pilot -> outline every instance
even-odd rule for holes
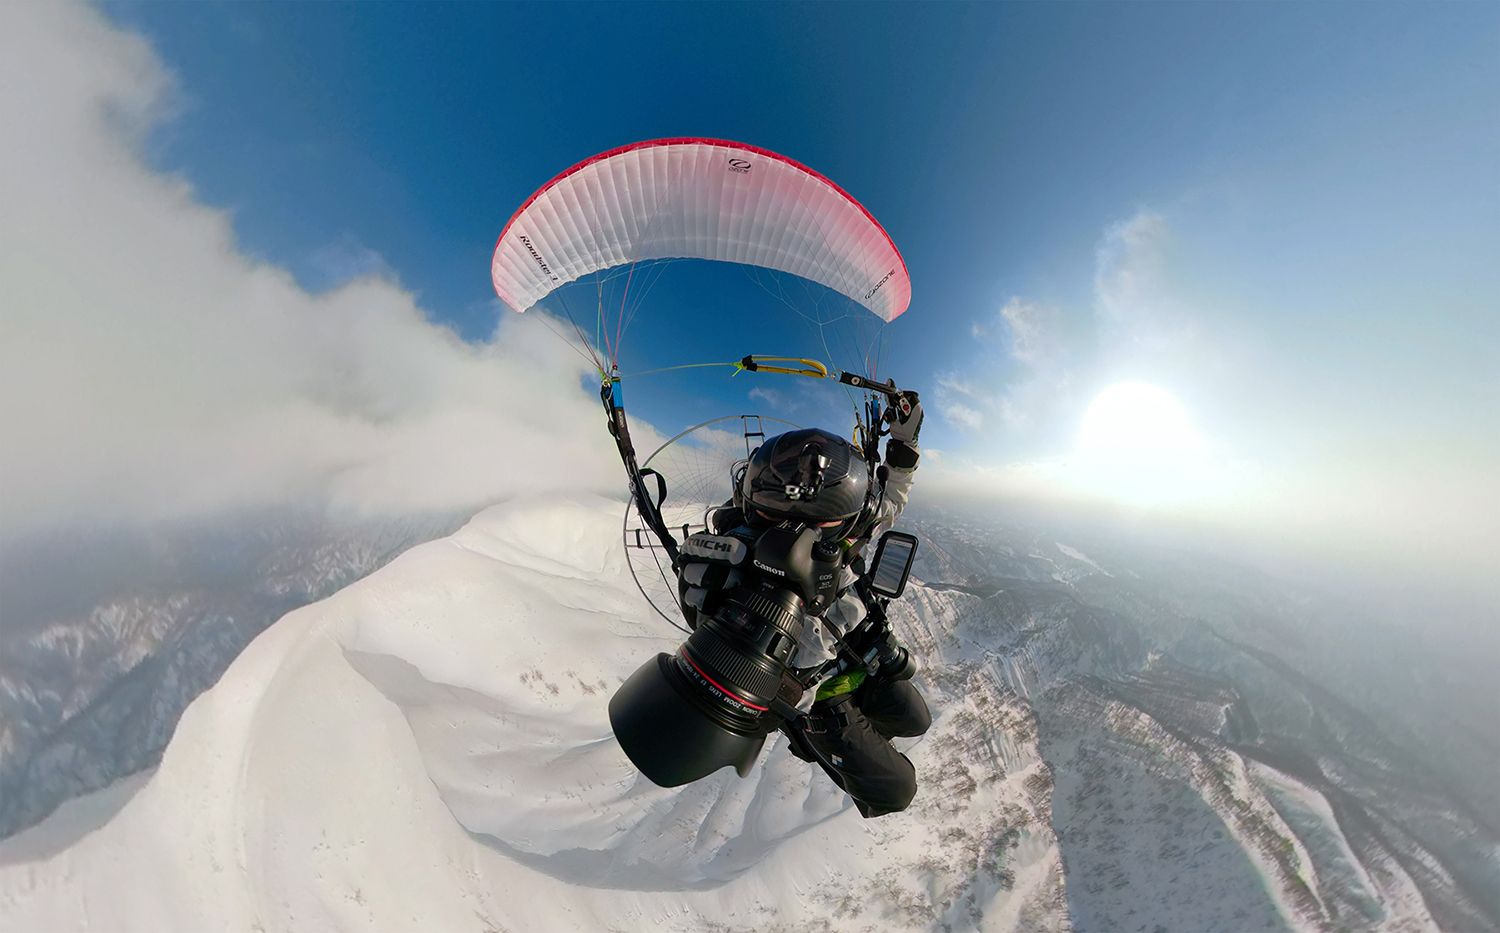
[[[757,533],[787,520],[821,528],[821,545],[841,554],[837,596],[820,616],[808,613],[792,663],[796,674],[805,680],[838,656],[841,641],[848,655],[873,660],[829,676],[804,694],[797,716],[782,725],[794,756],[819,765],[853,800],[860,813],[868,818],[905,810],[916,793],[916,776],[912,762],[890,744],[894,736],[922,736],[932,722],[927,705],[911,681],[916,666],[890,630],[881,605],[859,586],[867,544],[892,527],[907,502],[919,458],[918,437],[924,413],[915,393],[907,393],[892,407],[884,463],[872,471],[856,446],[842,437],[818,428],[797,430],[768,439],[751,457],[736,481],[734,501],[715,511],[710,522],[716,535],[747,527]],[[679,593],[690,626],[696,627],[698,614],[712,612],[717,594],[734,584],[723,568],[687,561],[679,569]]]

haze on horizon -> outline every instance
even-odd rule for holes
[[[1500,600],[1500,366],[1500,192],[1492,178],[1500,157],[1500,9],[1492,5],[928,7],[582,7],[576,49],[534,42],[541,8],[86,5],[9,4],[0,9],[0,116],[6,124],[0,222],[3,538],[84,525],[131,525],[309,502],[363,514],[471,507],[521,492],[620,491],[619,470],[579,358],[533,314],[513,316],[489,292],[487,255],[506,218],[538,185],[577,160],[628,141],[686,134],[737,139],[783,152],[835,179],[886,225],[912,269],[915,303],[889,331],[897,379],[920,389],[930,411],[921,491],[935,502],[1049,503],[1103,510],[1130,523],[1295,570],[1334,567],[1346,585],[1430,596],[1493,627]],[[667,436],[691,422],[683,406],[818,417],[828,409],[810,383],[723,381],[690,399],[671,381],[634,390],[643,417]],[[666,287],[638,333],[640,369],[677,363],[685,340],[742,339],[749,321],[701,313],[699,297]],[[568,106],[537,107],[509,82],[518,73]],[[613,81],[609,105],[588,96],[604,75]]]

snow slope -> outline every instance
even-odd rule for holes
[[[467,515],[427,515],[353,521],[282,511],[261,511],[200,523],[91,534],[72,533],[0,544],[0,593],[4,593],[4,623],[0,636],[0,839],[39,822],[67,799],[108,787],[123,777],[156,766],[183,712],[197,695],[215,683],[245,646],[287,612],[324,598],[382,566],[413,545],[444,536],[461,527]]]
[[[621,503],[597,498],[557,502],[518,500],[483,512],[453,536],[418,547],[330,598],[287,615],[252,644],[183,717],[158,770],[136,791],[122,786],[74,802],[45,823],[0,843],[0,929],[809,930],[1500,930],[1494,896],[1500,836],[1486,798],[1453,775],[1494,773],[1489,728],[1456,706],[1472,676],[1273,581],[1187,555],[1180,559],[1095,538],[1064,546],[1054,535],[958,516],[905,518],[924,540],[908,594],[892,607],[893,626],[924,664],[917,681],[935,713],[930,733],[904,745],[918,770],[919,792],[909,811],[865,822],[826,778],[772,741],[747,780],[725,771],[688,787],[663,791],[638,776],[610,736],[605,703],[626,675],[681,636],[652,613],[629,577],[619,539]],[[1454,746],[1453,734],[1475,735],[1471,750],[1450,759],[1425,750]]]
[[[865,822],[826,778],[773,742],[747,780],[729,770],[685,788],[661,790],[638,775],[610,736],[605,704],[614,687],[653,653],[674,648],[678,634],[653,617],[630,580],[618,538],[620,504],[600,498],[565,502],[516,501],[489,509],[449,538],[423,545],[327,600],[290,613],[259,637],[184,715],[156,773],[107,824],[48,861],[0,865],[0,925],[6,929],[235,930],[321,929],[524,930],[857,930],[897,928],[1059,928],[1067,923],[1060,861],[1050,825],[1050,782],[1027,706],[981,665],[948,671],[943,682],[923,682],[934,707],[935,728],[911,750],[923,788],[908,812]]]

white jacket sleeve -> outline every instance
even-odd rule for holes
[[[919,451],[914,442],[904,444],[912,460],[910,467],[894,466],[888,462],[885,466],[887,477],[882,487],[881,500],[876,522],[872,527],[869,534],[869,540],[877,540],[881,534],[893,527],[907,504],[914,479]]]

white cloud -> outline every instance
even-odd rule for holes
[[[939,388],[947,392],[965,396],[974,397],[980,394],[977,387],[973,383],[960,380],[954,374],[940,375],[937,380]]]
[[[984,426],[984,414],[974,406],[988,409],[993,407],[993,399],[975,383],[963,381],[952,374],[938,376],[934,399],[929,405],[943,416],[950,425],[969,432],[979,432]]]
[[[1170,235],[1169,227],[1163,215],[1143,210],[1128,220],[1114,224],[1107,231],[1097,250],[1094,283],[1096,306],[1104,317],[1126,319],[1142,317],[1143,312],[1162,297],[1163,251]]]
[[[786,419],[787,422],[805,427],[818,426],[843,434],[851,428],[853,411],[847,394],[824,380],[794,376],[759,374],[755,378],[767,380],[767,384],[758,385],[747,392],[747,399],[754,403],[750,409],[766,416]]]
[[[973,409],[957,404],[948,404],[942,410],[946,419],[954,425],[974,431],[981,429],[983,425],[983,418],[981,414]]]
[[[949,372],[939,379],[937,397],[941,406],[959,406],[950,423],[969,429],[989,425],[1037,458],[1063,454],[1090,399],[1113,382],[1162,379],[1173,386],[1180,380],[1173,377],[1224,367],[1223,353],[1197,323],[1194,312],[1174,299],[1165,274],[1165,257],[1172,233],[1163,215],[1143,210],[1130,219],[1106,228],[1095,254],[1092,308],[1071,314],[1059,306],[1016,295],[1007,298],[991,324],[976,325],[975,336],[1001,333],[1010,337],[1004,353],[978,359],[969,372]]]
[[[586,365],[534,316],[507,315],[491,343],[473,346],[426,320],[411,296],[388,279],[366,274],[327,294],[309,295],[282,269],[252,261],[238,251],[227,214],[198,204],[188,183],[145,167],[139,153],[149,129],[172,111],[172,80],[144,41],[110,26],[96,10],[76,5],[6,4],[0,7],[0,114],[6,170],[0,178],[0,436],[1,532],[14,534],[67,522],[136,521],[306,500],[366,511],[462,507],[528,489],[616,489],[618,468],[593,398],[580,387]]]
[[[1425,429],[1385,402],[1386,391],[1354,391],[1372,383],[1369,374],[1312,360],[1312,371],[1290,352],[1268,353],[1274,345],[1243,310],[1228,316],[1214,302],[1233,302],[1200,292],[1191,298],[1171,267],[1172,230],[1160,214],[1146,211],[1106,229],[1096,253],[1090,326],[1069,330],[1070,317],[1041,315],[1025,298],[1011,298],[999,314],[1012,331],[1012,359],[1026,365],[1006,371],[1004,358],[978,362],[970,371],[947,374],[938,385],[950,422],[997,428],[929,474],[923,484],[939,493],[1021,502],[1080,503],[1103,510],[1147,510],[1157,521],[1189,524],[1208,542],[1230,542],[1263,563],[1328,579],[1343,578],[1373,593],[1408,589],[1414,606],[1441,599],[1494,618],[1500,599],[1500,553],[1493,546],[1495,504],[1500,498],[1492,457],[1454,437],[1424,443]],[[1190,453],[1133,460],[1074,448],[1077,431],[1089,403],[1110,386],[1137,381],[1157,386],[1179,399],[1199,441]],[[986,397],[982,387],[999,383],[1005,388]],[[1296,335],[1277,335],[1276,340],[1295,345]]]
[[[1012,337],[1011,356],[1034,369],[1046,368],[1056,362],[1063,349],[1063,336],[1061,332],[1061,311],[1054,306],[1040,305],[1015,296],[1000,309],[1000,316],[1009,326]]]
[[[783,411],[790,411],[800,406],[791,401],[782,393],[774,389],[763,387],[757,387],[749,391],[748,398],[752,400],[762,401],[768,405],[774,410]]]
[[[1007,354],[982,361],[978,370],[965,373],[950,372],[937,377],[936,407],[953,426],[971,432],[983,431],[988,425],[1009,432],[1028,430],[1048,420],[1060,398],[1066,398],[1069,351],[1061,309],[1012,296],[996,314],[994,330],[1010,335]],[[992,328],[975,325],[975,337],[988,337]]]
[[[366,246],[351,232],[347,231],[309,256],[309,263],[321,279],[320,286],[327,288],[345,284],[355,279],[370,276],[375,276],[395,282],[398,276],[380,253]]]

